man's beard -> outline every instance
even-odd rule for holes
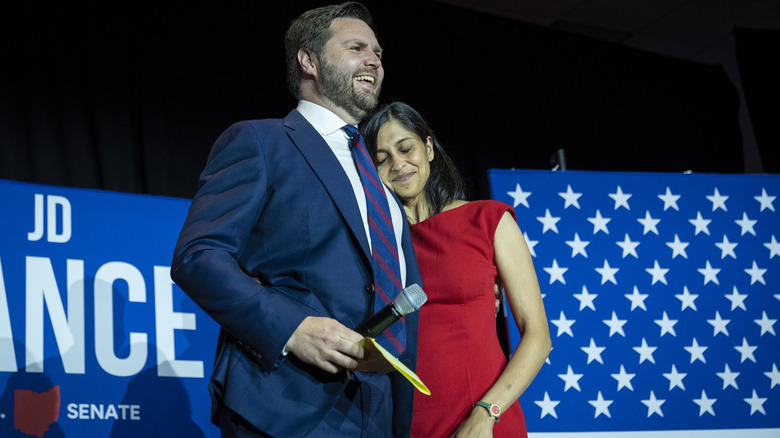
[[[379,87],[376,88],[374,93],[364,92],[360,92],[356,90],[353,84],[353,75],[348,74],[332,65],[323,57],[321,63],[321,69],[322,79],[319,86],[319,90],[322,95],[339,107],[345,110],[359,121],[363,120],[376,106],[378,102]]]

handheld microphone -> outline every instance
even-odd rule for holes
[[[393,302],[387,305],[381,310],[357,327],[355,331],[366,337],[376,337],[384,330],[403,316],[418,310],[427,300],[427,296],[418,284],[412,284],[400,292]]]

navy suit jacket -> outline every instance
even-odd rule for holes
[[[330,316],[351,329],[373,314],[372,276],[369,246],[354,192],[342,167],[323,138],[295,109],[286,118],[245,121],[234,124],[217,139],[211,151],[174,252],[171,271],[173,280],[222,327],[213,376],[209,388],[213,398],[212,415],[224,404],[267,433],[276,436],[305,436],[343,396],[347,380],[344,372],[334,375],[305,364],[292,355],[282,356],[283,347],[306,316]],[[389,374],[393,393],[393,436],[410,435],[414,387],[397,372]],[[404,219],[402,244],[406,262],[406,285],[422,283],[407,223]],[[417,312],[406,316],[407,348],[399,359],[414,371],[417,352]]]

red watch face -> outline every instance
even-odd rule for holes
[[[496,405],[491,405],[490,410],[490,411],[493,416],[498,417],[500,414],[500,408]]]

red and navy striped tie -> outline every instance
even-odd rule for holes
[[[392,223],[388,201],[384,188],[372,161],[365,148],[362,136],[352,124],[342,127],[349,137],[353,155],[364,190],[366,198],[368,223],[370,231],[375,290],[374,311],[378,312],[391,302],[403,289],[400,279],[400,271],[397,245]],[[406,341],[405,323],[402,319],[387,328],[381,335],[377,337],[377,341],[387,350],[397,356],[404,352]]]

